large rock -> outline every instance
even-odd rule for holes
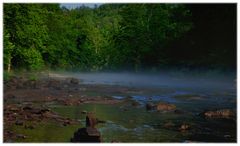
[[[212,118],[229,118],[234,116],[235,115],[233,111],[229,109],[220,109],[222,110],[211,111],[207,111],[203,113],[205,117]]]
[[[94,114],[95,113],[87,113],[86,120],[86,127],[90,127],[95,128],[95,125],[97,125],[98,121]]]
[[[101,142],[101,137],[100,133],[95,127],[95,126],[98,122],[98,121],[94,114],[92,113],[87,113],[86,120],[86,128],[81,128],[77,130],[74,134],[73,138],[71,138],[71,142],[91,142],[89,143],[97,142]]]
[[[176,108],[177,107],[173,104],[163,103],[159,103],[159,105],[158,103],[156,107],[157,111],[174,111]]]
[[[83,128],[77,129],[79,130],[75,132],[73,138],[71,138],[71,142],[91,142],[89,143],[97,142],[101,142],[101,138],[100,133],[96,128],[88,127],[87,128]]]

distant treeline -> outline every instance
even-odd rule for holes
[[[236,68],[236,4],[104,4],[94,8],[85,7],[85,6],[70,10],[57,4],[8,4],[4,3],[4,69],[9,71],[13,69],[22,69],[37,70],[46,68],[57,69],[59,68],[68,70],[75,69],[87,71],[116,70],[158,70],[164,68],[178,67],[195,68]]]

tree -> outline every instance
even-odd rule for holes
[[[12,44],[9,39],[10,36],[8,32],[6,31],[4,31],[4,46],[3,44],[4,52],[4,68],[7,69],[8,72],[12,71],[11,70],[11,65],[12,55],[14,48],[13,42]]]
[[[131,66],[134,66],[135,70],[138,70],[142,65],[146,66],[151,65],[159,65],[163,64],[167,62],[168,58],[165,53],[166,51],[166,46],[173,40],[181,36],[185,32],[189,31],[191,27],[191,23],[185,18],[190,16],[190,12],[182,5],[166,4],[129,4],[125,5],[122,5],[122,9],[121,14],[123,18],[121,34],[120,32],[118,41],[119,40],[118,44],[120,44],[123,52],[126,56],[131,56],[129,61],[128,57],[127,59]],[[176,19],[180,17],[185,19]]]
[[[92,8],[82,6],[75,9],[60,8],[60,4],[4,4],[4,67],[9,70],[12,68],[24,68],[36,70],[46,66],[50,68],[73,69],[93,71],[125,69],[137,71],[143,69],[158,69],[162,67],[176,66],[180,64],[195,65],[207,65],[209,64],[221,66],[233,66],[235,60],[234,56],[236,52],[235,47],[236,47],[234,34],[236,21],[233,7],[224,6],[206,5],[208,7],[179,4],[103,4],[98,7]],[[225,16],[228,21],[220,22]],[[217,17],[214,12],[220,12]],[[207,8],[203,13],[202,8]],[[207,24],[205,20],[212,22]],[[211,30],[206,29],[211,26]],[[219,38],[220,44],[216,38]],[[206,32],[210,34],[208,37]],[[227,43],[223,42],[227,39]],[[206,55],[208,59],[204,59]]]
[[[9,38],[15,47],[14,51],[12,53],[13,58],[12,62],[14,66],[22,67],[26,67],[30,69],[36,69],[37,69],[36,65],[28,64],[31,63],[36,63],[30,59],[31,60],[28,60],[29,58],[27,54],[39,54],[37,56],[46,51],[46,43],[48,39],[47,26],[46,28],[45,22],[46,18],[45,16],[46,12],[45,9],[42,9],[41,5],[31,4],[4,4],[4,14],[5,30],[9,32],[10,36]],[[37,60],[42,59],[42,57],[38,57]],[[27,52],[26,49],[30,49]],[[30,51],[33,51],[33,53],[30,53]],[[34,68],[30,67],[35,66]],[[44,61],[39,61],[42,62]]]

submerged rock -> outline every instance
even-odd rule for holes
[[[192,94],[185,94],[183,95],[177,95],[173,97],[173,98],[185,100],[204,100],[204,97],[198,95]]]
[[[87,114],[87,112],[88,111],[84,110],[80,112],[83,114]]]
[[[26,139],[26,136],[22,134],[17,134],[16,137],[22,139]]]
[[[171,128],[172,128],[176,125],[171,121],[169,121],[163,125],[163,127],[168,129]]]
[[[126,100],[132,100],[133,98],[133,97],[129,95],[124,98]]]
[[[106,123],[106,121],[97,119],[97,123]]]
[[[131,105],[135,107],[140,105],[140,103],[136,101],[133,100],[131,103]]]
[[[155,104],[151,103],[147,103],[146,106],[146,110],[150,110],[165,111],[172,111],[176,110],[176,106],[174,104],[162,103]]]
[[[179,115],[184,114],[186,113],[186,112],[182,110],[177,109],[175,110],[174,111],[175,114],[181,114]]]
[[[183,132],[190,129],[190,125],[186,124],[182,124],[179,129],[179,130]]]
[[[159,103],[159,105],[158,103],[156,107],[157,111],[172,111],[176,109],[176,106],[173,104],[163,103]]]
[[[229,109],[220,109],[222,110],[211,111],[207,111],[203,113],[205,117],[212,118],[229,118],[234,116],[235,115],[233,111]]]

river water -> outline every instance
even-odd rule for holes
[[[135,101],[140,104],[137,106],[132,106],[129,104],[109,105],[93,104],[85,104],[81,106],[73,106],[68,108],[64,114],[79,118],[84,124],[84,115],[77,115],[71,114],[75,111],[87,110],[88,111],[94,111],[97,117],[107,122],[97,126],[102,135],[104,142],[236,142],[236,118],[226,119],[209,119],[201,116],[201,113],[207,110],[230,109],[236,112],[237,97],[235,77],[233,76],[216,75],[206,76],[207,75],[198,76],[194,76],[170,74],[146,74],[124,73],[50,73],[50,76],[55,77],[74,77],[79,79],[84,84],[118,85],[141,90],[148,90],[154,89],[155,93],[147,92],[136,92],[123,94],[119,94],[118,92],[112,94],[112,97],[122,100],[129,100],[129,95],[131,101]],[[146,111],[145,106],[148,102],[156,103],[163,102],[176,105],[177,109],[180,113],[172,112],[168,112]],[[179,130],[182,124],[187,124],[190,128],[185,131]],[[61,110],[61,106],[56,106],[54,110]]]

